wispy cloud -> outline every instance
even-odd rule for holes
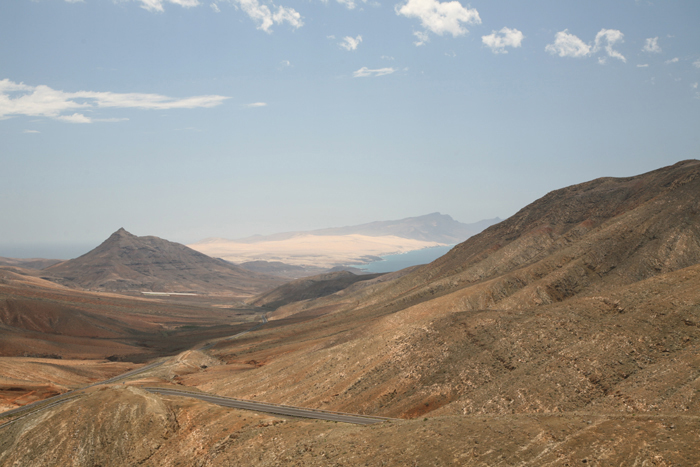
[[[370,69],[366,67],[363,67],[353,73],[353,77],[357,78],[358,77],[374,77],[386,75],[391,74],[397,71],[397,69],[389,67],[377,69]]]
[[[208,108],[219,105],[229,97],[214,95],[195,96],[181,99],[155,94],[98,92],[82,91],[71,93],[53,89],[46,85],[32,86],[13,82],[8,79],[0,80],[0,119],[15,116],[29,116],[46,117],[73,123],[90,123],[96,121],[121,121],[125,119],[94,119],[82,113],[107,108],[126,108],[160,110],[177,109]]]
[[[546,45],[545,50],[550,53],[562,57],[580,58],[593,55],[604,49],[608,57],[601,57],[597,60],[602,64],[605,63],[607,58],[610,57],[626,62],[626,58],[612,47],[616,44],[623,41],[624,34],[620,30],[602,29],[597,33],[593,44],[587,44],[575,35],[569,33],[568,29],[556,33],[554,43]]]
[[[415,35],[419,38],[415,45],[423,45],[428,41],[427,30],[439,35],[450,34],[454,37],[465,35],[468,31],[463,25],[476,24],[482,24],[478,11],[475,9],[463,7],[458,1],[439,2],[438,0],[408,0],[404,5],[395,5],[395,12],[399,15],[409,18],[416,18],[420,20],[422,27],[427,31]]]
[[[665,63],[667,64],[671,64],[679,62],[679,58],[677,57],[675,57],[671,59],[666,61]]]
[[[655,38],[648,38],[645,40],[645,44],[643,48],[642,47],[642,51],[649,53],[661,53],[662,51],[661,47],[658,44],[658,37],[653,37]]]
[[[251,103],[246,105],[246,107],[250,108],[254,108],[263,107],[267,106],[267,103],[261,102],[257,102],[255,103]]]
[[[37,130],[32,130],[27,129],[23,130],[23,133],[28,134],[36,134],[41,133]]]
[[[164,3],[169,3],[181,6],[187,8],[195,7],[200,5],[200,2],[197,0],[139,0],[143,9],[150,11],[164,12]]]
[[[427,32],[423,31],[416,31],[412,34],[418,39],[413,43],[417,46],[421,46],[428,42],[430,38]]]
[[[358,45],[362,42],[362,37],[363,36],[359,35],[354,38],[347,36],[343,38],[339,45],[343,48],[349,51],[353,51],[357,49]]]
[[[503,54],[508,53],[505,47],[510,47],[517,48],[521,46],[524,36],[522,32],[516,29],[512,29],[504,26],[500,31],[492,31],[493,34],[482,36],[482,42],[496,54]]]
[[[250,17],[257,24],[257,28],[269,33],[273,24],[281,24],[286,22],[293,28],[298,29],[304,25],[301,15],[297,11],[292,8],[272,5],[274,12],[266,5],[260,4],[259,0],[228,0],[238,7]]]
[[[649,67],[649,64],[637,64],[636,66],[639,68],[645,68]]]
[[[219,3],[226,1],[234,5],[245,13],[257,24],[257,28],[269,33],[272,32],[271,27],[275,24],[287,23],[295,29],[302,27],[304,24],[301,15],[294,8],[273,5],[269,6],[259,3],[259,0],[218,0],[209,4],[212,10],[217,13],[220,13]],[[189,8],[198,6],[202,4],[199,0],[137,0],[145,10],[156,12],[164,12],[164,6],[166,3],[178,5],[182,7]]]

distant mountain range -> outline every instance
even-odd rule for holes
[[[488,219],[470,224],[465,224],[457,221],[448,215],[436,212],[426,215],[389,221],[379,221],[353,226],[330,228],[309,231],[287,232],[264,236],[259,235],[233,240],[237,243],[256,243],[285,240],[296,237],[309,235],[318,236],[335,236],[360,235],[373,237],[392,236],[409,239],[446,244],[454,244],[459,243],[476,234],[488,227],[501,221],[499,218]]]
[[[280,262],[292,265],[309,267],[330,268],[341,265],[359,265],[378,260],[382,256],[407,252],[426,248],[456,244],[500,221],[497,217],[471,224],[464,224],[454,220],[448,215],[435,213],[393,221],[379,221],[360,225],[300,232],[287,232],[264,236],[258,235],[237,240],[230,240],[219,238],[210,238],[187,246],[210,256],[224,259],[237,264],[259,261]]]
[[[121,228],[96,248],[82,256],[50,266],[41,272],[42,277],[66,286],[99,291],[120,292],[148,291],[247,296],[264,292],[281,283],[278,279],[242,268],[219,259],[214,259],[180,244],[152,236],[137,237]]]

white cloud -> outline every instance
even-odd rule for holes
[[[82,3],[85,1],[83,0],[64,0],[68,3]]]
[[[354,9],[356,6],[356,4],[354,0],[337,0],[340,4],[344,5],[349,9]]]
[[[92,123],[93,121],[92,119],[82,114],[78,113],[75,113],[71,115],[59,116],[55,117],[56,119],[72,123]]]
[[[164,10],[163,4],[167,2],[181,6],[187,8],[198,6],[201,4],[198,0],[139,0],[141,3],[143,8],[149,11],[163,12]]]
[[[363,36],[359,35],[355,38],[353,38],[349,36],[344,37],[342,42],[339,45],[345,49],[349,51],[353,51],[357,49],[358,45],[362,42],[362,37]]]
[[[292,8],[274,5],[268,6],[260,3],[259,0],[219,0],[219,4],[223,1],[227,1],[233,4],[245,13],[257,24],[257,28],[269,33],[272,32],[271,27],[275,24],[287,23],[295,29],[302,27],[304,25],[301,15],[297,11]],[[183,6],[195,6],[199,4],[199,0],[166,0],[172,3],[180,4]],[[141,2],[150,3],[157,3],[161,7],[156,11],[163,11],[162,4],[163,0],[140,0]],[[219,6],[215,3],[209,4],[216,13],[220,12]],[[153,10],[154,8],[146,8]]]
[[[392,56],[383,55],[379,58],[383,59],[390,60],[394,60],[396,59]]]
[[[649,67],[649,64],[637,64],[636,66],[639,68],[645,68]]]
[[[482,36],[482,42],[492,50],[492,52],[497,54],[502,53],[508,53],[505,47],[511,47],[516,48],[520,47],[524,36],[522,32],[516,29],[513,29],[506,27],[497,32],[493,30],[491,35]]]
[[[679,60],[679,58],[677,57],[676,56],[675,58],[668,60],[664,63],[668,64],[677,63]]]
[[[693,89],[698,89],[699,83],[697,82],[694,83],[692,83],[691,86]]]
[[[412,34],[414,34],[418,40],[413,43],[417,46],[421,46],[428,42],[429,42],[429,36],[427,32],[421,31],[416,31]]]
[[[23,130],[23,133],[28,134],[36,134],[41,133],[37,130],[32,130],[27,129]]]
[[[602,50],[606,52],[608,57],[616,58],[626,63],[626,58],[620,53],[612,48],[617,42],[623,42],[624,34],[618,30],[602,29],[598,32],[592,45],[587,44],[575,35],[569,34],[568,29],[556,33],[554,43],[546,45],[545,50],[550,53],[562,57],[571,57],[578,58],[590,56]],[[598,61],[602,64],[606,62],[607,57],[599,57]]]
[[[288,60],[282,60],[280,63],[280,65],[284,67],[288,67],[291,66],[291,62]]]
[[[261,102],[257,102],[255,103],[251,103],[246,105],[246,107],[251,108],[263,107],[267,106],[267,103]]]
[[[357,78],[358,77],[372,77],[381,76],[391,74],[398,70],[394,68],[389,68],[391,67],[376,69],[368,69],[367,67],[363,67],[353,73],[353,77]]]
[[[699,59],[694,62],[693,61],[693,66],[699,69],[700,69],[700,59]]]
[[[642,47],[642,51],[650,53],[661,53],[662,51],[661,47],[658,44],[658,37],[653,37],[655,38],[648,38],[645,40],[645,44],[643,48]]]
[[[422,27],[427,31],[440,35],[448,33],[455,37],[466,34],[469,31],[462,25],[467,24],[480,24],[481,20],[477,10],[463,7],[458,1],[440,2],[437,0],[408,0],[406,4],[394,6],[397,14],[410,18],[416,18],[420,19]],[[418,35],[419,41],[416,45],[421,45],[428,41]]]
[[[584,57],[591,54],[591,47],[576,36],[568,33],[568,29],[556,33],[554,44],[548,44],[545,48],[546,51],[554,55],[557,55],[561,57]]]
[[[592,49],[592,53],[596,53],[603,48],[607,53],[609,57],[616,58],[626,63],[626,58],[620,53],[613,49],[613,46],[618,42],[623,42],[624,35],[620,30],[602,29],[597,33],[594,44]],[[603,47],[603,42],[605,42],[605,46]]]
[[[93,119],[80,112],[88,112],[100,108],[130,108],[163,110],[179,108],[188,109],[201,107],[208,108],[219,105],[229,97],[214,95],[197,96],[181,99],[155,94],[99,92],[83,91],[69,93],[53,89],[45,85],[33,86],[13,82],[8,79],[0,80],[0,119],[18,115],[45,117],[76,123],[90,123],[94,121],[120,121],[124,119]]]

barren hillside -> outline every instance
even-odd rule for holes
[[[42,276],[67,286],[100,291],[121,292],[171,292],[241,296],[250,296],[270,289],[282,283],[282,280],[247,270],[221,260],[212,258],[182,245],[151,236],[137,237],[121,228],[95,249],[80,257],[51,266],[42,271]]]

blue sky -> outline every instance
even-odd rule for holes
[[[602,176],[630,176],[693,157],[700,153],[700,1],[507,1],[441,2],[437,0],[273,0],[9,0],[0,6],[0,245],[51,243],[97,243],[121,226],[138,235],[154,235],[186,243],[215,235],[230,238],[402,218],[440,211],[464,222],[510,215],[551,190]]]

